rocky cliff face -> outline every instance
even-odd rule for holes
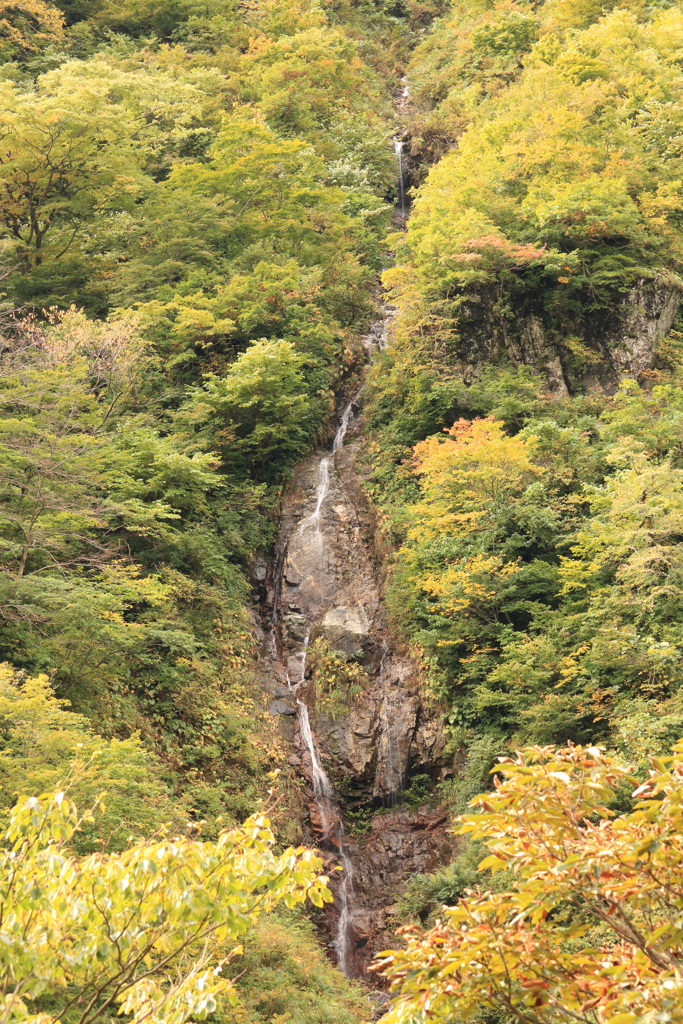
[[[436,782],[451,772],[438,708],[428,704],[421,690],[419,668],[390,634],[372,550],[373,521],[360,493],[362,440],[355,438],[331,456],[314,455],[301,464],[283,498],[278,555],[265,606],[277,618],[279,673],[271,670],[266,683],[271,712],[280,717],[293,746],[291,761],[311,786],[313,782],[312,755],[297,715],[297,702],[306,703],[319,761],[335,789],[334,807],[322,806],[309,788],[309,840],[321,843],[332,861],[338,859],[340,841],[353,867],[353,894],[351,902],[352,974],[362,974],[376,950],[385,946],[381,935],[391,923],[391,908],[404,881],[413,874],[428,871],[452,854],[453,842],[444,811],[428,807],[413,810],[397,804],[402,789],[413,774],[427,774]],[[369,682],[340,714],[317,713],[306,666],[306,650],[318,635],[326,638],[332,647],[362,660]],[[378,810],[366,835],[331,839],[330,816],[361,809]],[[338,908],[330,908],[327,928],[333,936]],[[275,658],[273,646],[265,645],[265,658]]]
[[[484,290],[467,296],[461,309],[459,326],[460,342],[458,356],[466,376],[474,377],[484,365],[508,360],[515,366],[528,365],[545,375],[551,390],[560,395],[574,392],[580,387],[598,387],[611,394],[624,376],[637,378],[656,363],[658,342],[668,333],[676,317],[681,295],[680,287],[670,282],[642,280],[608,312],[587,314],[578,310],[558,324],[545,306],[543,293],[526,292],[513,311],[500,312],[499,296],[492,290]],[[588,297],[583,308],[591,309]]]

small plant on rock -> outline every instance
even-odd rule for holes
[[[369,680],[367,673],[363,667],[356,659],[358,655],[351,659],[342,651],[334,649],[324,637],[318,637],[311,646],[308,659],[314,690],[316,706],[319,712],[327,714],[335,721],[345,713],[350,705],[363,691]]]

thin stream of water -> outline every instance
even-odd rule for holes
[[[354,939],[353,919],[354,906],[353,866],[345,847],[345,839],[341,812],[330,780],[322,766],[310,723],[308,706],[296,693],[305,679],[311,623],[298,656],[297,679],[293,681],[278,646],[282,576],[287,550],[286,543],[276,556],[271,636],[271,646],[273,657],[283,670],[289,690],[296,696],[300,737],[309,754],[314,796],[322,834],[321,846],[336,856],[341,863],[342,871],[336,897],[339,911],[332,945],[340,970],[348,976],[353,969]],[[299,524],[299,537],[312,532],[321,563],[325,552],[325,540],[321,528],[321,516],[330,486],[330,470],[335,455],[343,446],[348,428],[354,414],[352,401],[343,409],[330,453],[323,455],[319,461],[314,511]],[[403,783],[396,759],[397,752],[390,724],[388,694],[385,694],[382,712],[385,747],[385,770],[388,789],[392,784],[389,780],[397,779],[396,792],[388,794],[388,800],[394,800]],[[371,358],[386,347],[387,323],[395,312],[395,308],[387,305],[385,318],[370,326],[370,333],[363,340]],[[402,139],[395,138],[393,144],[398,166],[398,207],[402,218],[406,213],[406,199]],[[404,79],[403,98],[409,97],[409,87]],[[381,674],[387,652],[385,643],[382,657]]]
[[[337,893],[339,914],[332,944],[340,970],[348,976],[352,967],[353,937],[353,867],[344,845],[344,834],[341,816],[332,785],[321,764],[311,727],[308,708],[304,700],[297,696],[298,722],[301,739],[309,754],[314,798],[319,816],[322,839],[321,845],[338,858],[343,869]],[[332,453],[322,457],[318,465],[318,477],[315,509],[299,526],[299,535],[312,533],[322,558],[324,546],[324,537],[320,527],[322,508],[330,488],[330,467],[334,454],[342,448],[349,425],[353,416],[353,402],[349,402],[342,413],[332,446]],[[292,680],[286,667],[285,658],[277,657],[284,670],[289,688],[294,694],[305,680],[307,656],[310,637],[310,628],[298,656],[300,664],[297,680]],[[279,619],[279,600],[280,590],[278,577],[276,584],[273,614],[273,622],[276,626]],[[281,575],[285,552],[276,565],[276,571]],[[273,650],[277,652],[276,629],[273,633]]]

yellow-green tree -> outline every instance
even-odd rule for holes
[[[74,804],[62,791],[21,799],[14,810],[0,853],[1,916],[4,951],[0,968],[0,1004],[5,1021],[31,1021],[47,1024],[66,1018],[85,1024],[125,1014],[135,1022],[181,1024],[189,1019],[204,1019],[224,1001],[237,1002],[234,987],[221,971],[242,950],[238,942],[260,915],[279,905],[292,907],[309,898],[317,907],[331,899],[319,860],[310,850],[290,848],[276,855],[268,820],[262,814],[248,820],[243,827],[223,832],[215,843],[165,837],[133,845],[120,854],[74,857],[70,845],[81,820]]]
[[[0,815],[4,828],[17,798],[54,789],[65,777],[70,777],[70,796],[81,806],[91,806],[99,794],[105,793],[106,805],[92,820],[84,821],[73,837],[74,848],[79,853],[122,851],[134,838],[151,837],[162,824],[183,831],[188,814],[177,800],[173,800],[168,786],[164,783],[162,765],[156,756],[145,749],[137,736],[107,739],[95,733],[88,719],[70,709],[68,701],[57,698],[47,675],[32,677],[0,663]]]

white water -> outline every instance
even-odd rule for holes
[[[338,858],[343,868],[336,896],[339,912],[332,946],[340,969],[345,974],[349,974],[352,968],[353,936],[353,867],[344,846],[344,834],[341,816],[332,785],[321,764],[310,723],[308,708],[304,700],[297,696],[299,733],[310,759],[313,794],[319,817],[322,836],[321,845]],[[324,536],[321,530],[321,513],[330,488],[330,469],[335,453],[342,448],[349,425],[353,416],[353,402],[349,402],[342,413],[332,446],[332,454],[325,455],[319,460],[315,510],[299,525],[299,535],[312,534],[323,558]],[[295,693],[305,680],[307,656],[310,636],[310,629],[297,656],[300,666],[297,670],[298,679],[292,680],[285,666],[285,672],[289,689]],[[276,623],[279,611],[275,606],[273,616]]]
[[[322,534],[320,528],[320,517],[323,504],[329,492],[330,480],[330,464],[333,456],[328,455],[321,458],[318,468],[318,481],[316,491],[316,504],[313,512],[299,526],[299,534],[303,535],[311,529],[316,536],[320,545],[322,542]],[[337,431],[333,442],[332,453],[336,453],[343,445],[349,424],[353,416],[353,402],[349,402],[343,411]]]
[[[353,417],[353,402],[349,402],[343,411],[340,421],[333,443],[332,452],[336,453],[343,445],[350,421]]]
[[[338,965],[344,974],[348,976],[351,965],[351,956],[353,949],[353,869],[351,861],[344,849],[343,842],[343,829],[340,824],[339,831],[339,855],[343,868],[342,876],[337,895],[340,905],[340,910],[336,933],[333,945],[337,958]]]
[[[314,794],[320,817],[323,837],[327,838],[333,830],[333,818],[331,812],[334,801],[334,793],[328,777],[320,763],[315,742],[313,738],[307,706],[303,701],[297,700],[299,711],[299,727],[302,739],[309,753]]]
[[[386,348],[387,340],[387,319],[375,322],[370,326],[369,333],[361,339],[366,350],[371,358]],[[388,317],[393,315],[393,307],[385,307],[388,312]]]
[[[332,944],[340,970],[348,975],[352,967],[351,959],[353,944],[353,867],[344,846],[344,833],[339,810],[332,785],[320,762],[310,723],[307,705],[298,698],[300,736],[310,756],[314,796],[319,816],[324,845],[340,859],[343,870],[336,897],[339,907],[339,914]]]
[[[316,490],[316,505],[312,514],[302,521],[299,527],[299,534],[303,535],[311,528],[319,540],[322,544],[322,535],[320,529],[320,516],[323,503],[329,491],[329,475],[330,457],[328,456],[321,459],[318,468],[318,482]]]

